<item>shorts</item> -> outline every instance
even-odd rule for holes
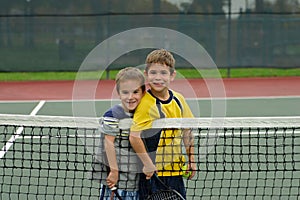
[[[122,197],[122,200],[137,200],[139,199],[139,195],[138,191],[128,191],[120,189],[117,190],[118,194]],[[110,195],[111,197],[112,191],[108,188],[110,187],[104,186],[106,185],[101,185],[100,190],[100,200],[110,200]],[[118,200],[118,199],[115,194],[114,199],[114,200]]]

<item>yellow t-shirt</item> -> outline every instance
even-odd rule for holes
[[[131,127],[131,131],[142,131],[142,135],[148,149],[149,155],[154,154],[156,166],[158,170],[158,176],[174,176],[181,175],[181,166],[186,162],[185,157],[182,153],[182,131],[178,129],[169,130],[171,129],[157,131],[153,134],[160,134],[159,137],[155,137],[160,141],[154,141],[155,139],[150,137],[152,137],[151,131],[148,130],[152,128],[152,122],[157,119],[162,118],[192,118],[194,117],[187,103],[182,95],[174,91],[169,90],[170,97],[167,101],[162,101],[152,95],[150,89],[142,99],[139,105],[135,111],[133,119],[133,124]],[[157,145],[157,150],[152,147]]]

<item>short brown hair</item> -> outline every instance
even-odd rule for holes
[[[137,68],[131,67],[127,67],[125,68],[120,70],[116,76],[116,80],[115,78],[117,92],[119,93],[120,85],[120,84],[122,81],[131,80],[139,80],[140,82],[140,86],[143,92],[144,92],[146,88],[145,85],[145,79],[143,73]]]
[[[174,72],[175,68],[175,60],[172,54],[168,51],[164,49],[158,49],[149,53],[146,59],[146,67],[145,71],[148,72],[148,69],[151,64],[156,63],[164,64],[168,66],[169,66],[171,74]]]

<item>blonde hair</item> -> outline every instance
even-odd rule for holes
[[[164,64],[168,66],[169,66],[171,74],[175,71],[175,60],[172,54],[168,51],[164,49],[158,49],[149,53],[146,59],[146,67],[145,71],[148,72],[148,70],[151,65],[151,64],[156,63]]]
[[[146,90],[145,83],[145,79],[143,74],[139,69],[132,67],[127,67],[125,68],[120,70],[116,76],[116,80],[115,78],[117,92],[119,93],[120,85],[121,82],[128,80],[136,80],[140,81],[140,86],[143,92]]]

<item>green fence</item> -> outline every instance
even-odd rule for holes
[[[107,4],[90,0],[80,4],[76,1],[65,10],[49,4],[43,9],[43,5],[32,1],[26,1],[14,4],[6,3],[6,9],[0,9],[0,71],[8,72],[17,71],[77,71],[85,58],[92,49],[107,38],[126,30],[143,27],[162,27],[178,31],[191,37],[205,48],[218,67],[223,68],[263,67],[286,68],[293,68],[300,67],[300,41],[299,36],[300,28],[300,13],[272,12],[259,12],[243,11],[238,13],[212,12],[183,12],[172,7],[172,11],[165,11],[162,2],[157,13],[153,7],[150,11],[144,10],[137,12],[125,10],[126,2],[118,7],[124,6],[124,11],[115,12],[113,1],[109,7],[100,7]],[[146,55],[151,49],[138,49],[123,55],[108,66],[105,70],[116,69],[129,65],[134,66],[143,64]],[[176,54],[177,68],[193,68],[192,65]],[[168,48],[168,44],[163,42],[165,38],[162,38],[161,48]],[[99,65],[91,66],[87,70],[99,69]],[[125,41],[118,41],[115,47],[122,46]],[[92,9],[92,6],[99,6],[99,9]],[[152,37],[145,35],[141,35],[140,37]]]

